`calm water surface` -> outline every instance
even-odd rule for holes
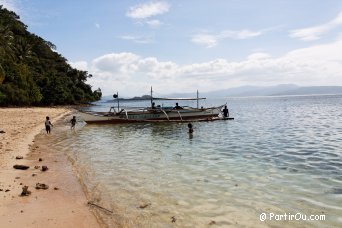
[[[192,138],[187,133],[187,123],[160,124],[86,125],[77,129],[76,133],[67,133],[58,137],[52,142],[58,149],[66,152],[74,159],[90,191],[97,192],[99,201],[123,213],[126,219],[134,221],[146,227],[207,227],[210,223],[218,227],[235,226],[342,227],[342,96],[299,96],[289,97],[238,98],[224,100],[207,100],[209,106],[228,102],[231,114],[236,120],[194,123],[194,133]],[[326,215],[325,221],[270,221],[260,222],[259,216],[262,212],[280,214]],[[138,207],[143,205],[149,205],[143,209]],[[177,220],[172,224],[172,217]],[[100,108],[108,104],[101,104]]]

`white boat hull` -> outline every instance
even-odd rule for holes
[[[123,111],[119,113],[110,113],[82,112],[81,110],[80,114],[83,120],[87,123],[99,123],[97,124],[106,123],[122,123],[145,122],[166,122],[171,121],[175,122],[190,120],[194,121],[197,120],[210,120],[214,118],[218,118],[220,114],[222,106],[217,107],[202,109],[189,108],[176,110],[177,109],[150,109],[138,111]]]

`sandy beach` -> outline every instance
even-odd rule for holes
[[[43,143],[50,138],[54,136],[54,130],[52,127],[52,133],[47,135],[44,128],[45,117],[49,116],[55,128],[59,124],[67,124],[57,120],[61,119],[73,111],[65,108],[0,108],[0,147],[0,227],[100,227],[98,221],[88,205],[86,196],[77,178],[76,173],[67,157],[62,153],[57,153],[49,148]],[[28,189],[31,193],[26,196],[21,196],[23,186],[28,186]],[[14,169],[13,165],[26,165],[30,167],[26,170]],[[48,185],[48,189],[36,189],[37,183]],[[42,166],[48,166],[48,171],[42,171]],[[22,159],[16,159],[17,156],[22,156]]]

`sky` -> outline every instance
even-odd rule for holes
[[[159,94],[201,91],[205,92],[247,85],[264,86],[283,84],[296,84],[302,86],[337,85],[342,86],[342,0],[336,0],[176,0],[47,0],[0,0],[0,4],[18,14],[23,22],[28,26],[28,30],[55,44],[58,52],[66,58],[73,67],[87,71],[94,76],[87,81],[94,89],[101,88],[104,95],[110,95],[118,91],[123,96],[138,96],[149,93],[150,87]]]

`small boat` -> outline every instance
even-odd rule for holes
[[[133,110],[119,109],[119,103],[118,94],[114,94],[113,98],[117,98],[118,106],[117,110],[112,106],[108,112],[90,112],[80,111],[81,118],[87,123],[90,124],[94,123],[99,124],[109,124],[126,123],[149,122],[172,122],[195,121],[212,121],[222,119],[228,119],[222,117],[222,113],[221,111],[225,104],[220,106],[207,108],[199,107],[198,101],[207,98],[199,98],[197,93],[197,98],[152,98],[152,89],[151,87],[151,106],[149,107]],[[154,100],[197,100],[197,108],[186,106],[178,106],[178,102],[175,107],[167,107],[155,106]]]

